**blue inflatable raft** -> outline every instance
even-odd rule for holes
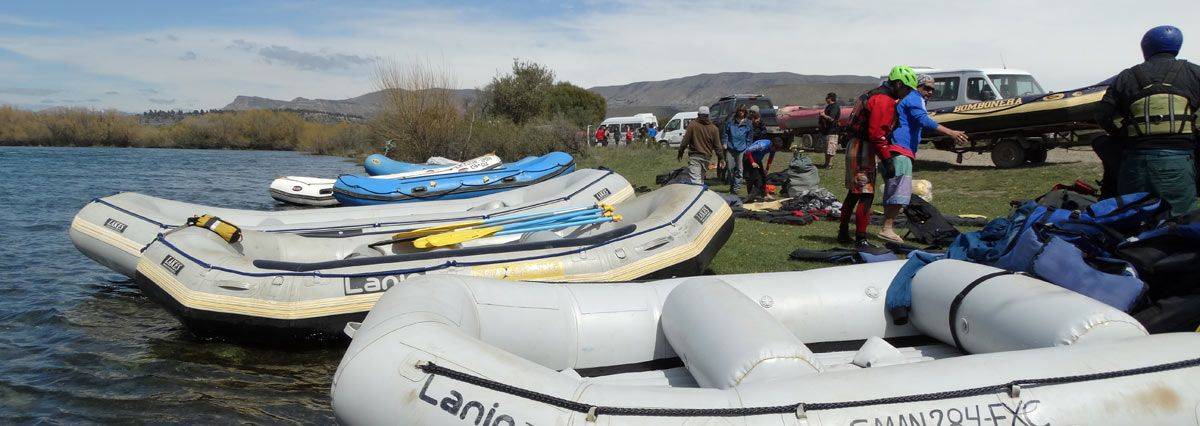
[[[526,186],[572,172],[575,167],[572,155],[561,152],[553,152],[540,157],[529,157],[488,170],[421,177],[390,179],[380,179],[367,176],[349,175],[340,175],[333,187],[333,196],[343,205],[350,206],[469,198]]]
[[[365,159],[364,164],[364,168],[367,174],[371,176],[405,173],[415,171],[443,167],[447,166],[444,164],[438,164],[426,163],[422,164],[397,161],[389,158],[382,154],[372,154]]]

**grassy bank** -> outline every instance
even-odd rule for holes
[[[1049,164],[1041,166],[1002,170],[987,166],[969,166],[937,161],[917,160],[915,178],[931,180],[934,188],[934,203],[945,215],[979,214],[991,217],[1008,215],[1010,201],[1028,199],[1043,193],[1056,183],[1078,180],[1093,181],[1101,174],[1099,164],[1082,162]],[[715,259],[711,269],[719,274],[798,270],[829,266],[825,264],[790,261],[786,255],[796,248],[822,249],[837,246],[835,239],[837,226],[836,222],[815,222],[806,226],[781,225],[738,219],[733,236]],[[581,167],[607,167],[623,175],[635,186],[656,187],[654,176],[683,166],[684,162],[675,160],[675,150],[647,148],[609,148],[593,148],[590,156],[580,161]],[[842,158],[838,157],[832,170],[821,170],[822,185],[840,196],[844,194]],[[791,153],[780,153],[770,171],[784,170],[791,159]],[[710,181],[716,191],[727,192],[729,187],[715,181]],[[821,154],[809,154],[817,164],[824,162]],[[869,232],[878,231],[873,225]]]

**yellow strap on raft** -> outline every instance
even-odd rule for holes
[[[206,214],[200,216],[196,216],[188,219],[188,226],[195,226],[210,230],[227,242],[234,243],[241,241],[242,235],[240,228],[222,220],[218,217]]]

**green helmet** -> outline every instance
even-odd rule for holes
[[[892,68],[889,74],[888,80],[896,80],[913,89],[916,89],[918,85],[918,77],[914,70],[908,66],[899,65]]]

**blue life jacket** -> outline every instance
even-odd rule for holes
[[[1045,246],[1034,262],[1033,269],[1037,276],[1044,280],[1085,295],[1123,311],[1127,312],[1136,306],[1147,289],[1146,285],[1126,261],[1108,258],[1091,258],[1092,262],[1105,265],[1105,269],[1114,271],[1115,273],[1101,271],[1085,261],[1083,252],[1070,243],[1059,238],[1052,238]]]
[[[1037,256],[1042,250],[1044,245],[1040,240],[1038,235],[1033,229],[1023,231],[1016,239],[1011,249],[1000,257],[992,266],[1014,272],[1032,272],[1033,264]]]
[[[1157,226],[1169,215],[1171,208],[1168,203],[1148,193],[1139,192],[1101,200],[1093,204],[1084,210],[1081,216],[1093,222],[1108,226],[1118,231],[1135,234]]]

